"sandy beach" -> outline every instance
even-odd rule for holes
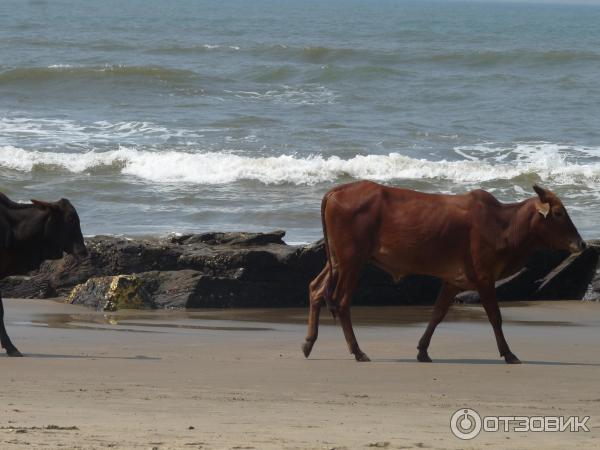
[[[311,358],[306,361],[299,350],[304,336],[304,310],[218,310],[199,312],[121,312],[108,315],[47,300],[5,300],[7,327],[13,340],[27,358],[2,358],[0,440],[1,448],[158,448],[252,449],[433,448],[598,448],[600,444],[600,394],[598,390],[600,351],[597,344],[600,313],[599,303],[571,302],[503,304],[506,337],[524,365],[508,367],[498,356],[491,330],[479,306],[456,306],[435,334],[430,351],[434,364],[416,363],[415,347],[428,314],[429,307],[355,308],[358,340],[373,362],[357,364],[346,350],[341,331],[326,318]],[[554,433],[483,432],[470,442],[452,436],[448,422],[455,411],[466,406],[483,415],[530,416],[567,415],[588,416],[590,432]]]
[[[254,449],[258,450],[449,449],[600,449],[600,0],[322,0],[316,1],[2,0],[0,8],[0,283],[8,334],[24,358],[9,358],[0,348],[0,449]],[[452,415],[473,409],[482,420],[497,417],[573,418],[585,421],[588,432],[482,431],[473,440],[462,440],[451,431]],[[370,362],[357,363],[349,352],[340,326],[323,310],[319,337],[308,359],[303,356],[310,289],[339,307],[351,296],[354,331]],[[417,363],[417,345],[443,283],[441,300],[454,298],[454,287],[467,290],[435,332],[428,351],[434,363]],[[494,281],[504,320],[504,334],[520,365],[505,365],[481,302],[490,300]],[[495,305],[488,305],[506,359],[515,362],[500,334]],[[309,284],[323,272],[321,287]]]

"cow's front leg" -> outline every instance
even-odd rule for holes
[[[425,331],[418,344],[418,350],[417,360],[420,362],[430,362],[432,361],[428,354],[428,349],[433,334],[438,324],[443,320],[447,313],[451,304],[452,300],[459,291],[459,289],[451,285],[444,283],[441,288],[433,308],[431,319]]]
[[[505,358],[506,363],[511,364],[520,364],[521,362],[510,350],[503,333],[502,328],[502,319],[500,310],[495,293],[495,288],[493,283],[488,283],[479,289],[481,301],[487,314],[489,320],[493,328],[499,351],[501,356]]]
[[[4,348],[9,356],[14,357],[21,357],[23,356],[11,341],[6,331],[4,321],[4,311],[2,299],[0,293],[0,341],[2,348]]]

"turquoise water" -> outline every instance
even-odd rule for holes
[[[335,184],[362,178],[433,192],[462,192],[480,186],[507,202],[531,196],[531,183],[543,183],[560,194],[585,237],[598,237],[600,186],[600,7],[573,6],[338,0],[322,1],[126,1],[79,2],[74,0],[4,1],[0,5],[0,177],[3,191],[17,200],[70,198],[81,213],[85,234],[157,234],[186,231],[287,229],[289,242],[310,241],[320,238],[319,205],[322,194]]]

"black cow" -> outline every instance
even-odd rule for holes
[[[31,204],[15,203],[0,193],[0,279],[12,275],[22,275],[39,268],[40,264],[45,260],[62,258],[64,252],[80,258],[88,254],[86,249],[80,227],[79,217],[73,205],[67,199],[62,199],[56,202],[45,202],[33,200]],[[0,294],[0,343],[9,356],[23,356],[13,344],[7,334],[4,323],[4,310]]]

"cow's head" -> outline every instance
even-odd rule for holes
[[[56,202],[46,202],[35,200],[31,200],[34,205],[48,214],[44,228],[44,240],[51,244],[61,253],[60,255],[54,255],[54,257],[61,257],[63,251],[78,257],[83,257],[87,255],[87,251],[80,227],[80,223],[78,215],[72,204],[66,199],[62,199]]]
[[[545,246],[558,250],[567,250],[573,253],[582,251],[587,247],[570,218],[560,199],[553,192],[534,184],[533,188],[539,197],[535,201],[535,206],[537,210],[536,219],[534,219],[535,232]]]

